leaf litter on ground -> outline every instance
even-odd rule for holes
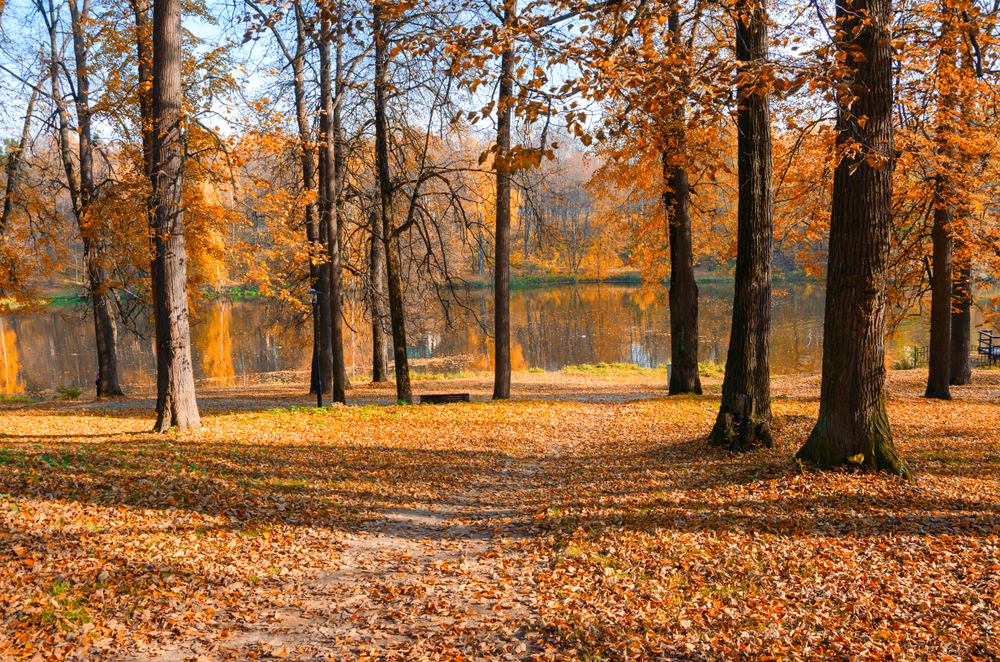
[[[612,367],[515,375],[515,400],[491,404],[489,376],[416,383],[418,392],[469,390],[476,402],[442,406],[391,406],[392,386],[354,385],[349,406],[316,410],[300,385],[208,390],[200,395],[205,427],[179,435],[151,433],[150,399],[0,405],[0,659],[35,660],[395,659],[996,660],[1000,578],[1000,498],[1000,374],[977,371],[974,386],[957,388],[952,403],[922,399],[922,371],[890,372],[890,415],[897,444],[920,477],[916,485],[886,475],[812,471],[791,459],[811,429],[819,403],[816,375],[774,378],[775,448],[739,456],[707,448],[703,440],[718,407],[718,379],[706,378],[707,396],[666,397],[665,373]]]

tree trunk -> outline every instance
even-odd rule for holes
[[[335,89],[337,96],[336,103],[331,99],[328,111],[331,115],[330,131],[326,139],[328,158],[334,166],[328,174],[331,208],[327,217],[330,259],[330,313],[333,368],[332,397],[334,401],[346,404],[346,389],[348,385],[344,355],[343,336],[342,288],[343,278],[342,255],[342,235],[343,203],[341,189],[345,174],[341,120],[342,80],[342,56],[339,35],[336,50],[336,66]],[[338,19],[338,30],[341,25]]]
[[[145,174],[151,178],[153,165],[153,147],[154,141],[152,111],[152,95],[153,73],[151,32],[150,19],[150,0],[132,0],[132,7],[135,19],[137,41],[136,46],[138,73],[140,117]]]
[[[77,116],[77,123],[79,166],[77,220],[84,246],[84,260],[88,274],[89,287],[93,308],[98,362],[97,397],[123,395],[120,385],[117,355],[117,332],[111,298],[107,290],[105,270],[102,263],[100,221],[89,217],[89,211],[94,192],[93,147],[89,98],[88,50],[85,24],[89,3],[85,2],[82,13],[76,0],[69,2],[71,18],[76,76],[75,104]]]
[[[370,310],[372,318],[372,343],[373,347],[372,370],[372,381],[376,383],[387,382],[389,372],[387,347],[384,324],[384,312],[382,298],[384,294],[384,247],[381,216],[378,212],[377,208],[373,206],[370,219],[371,233],[370,260],[369,264],[370,292]]]
[[[330,49],[328,39],[329,25],[324,22],[319,43],[320,71],[320,100],[321,108],[319,125],[321,141],[319,161],[319,231],[317,254],[321,257],[317,275],[318,304],[320,333],[319,342],[319,366],[321,382],[328,393],[332,392],[334,384],[334,359],[331,303],[331,255],[333,220],[333,199],[336,187],[333,178],[333,146],[330,142],[332,135],[332,94]]]
[[[937,190],[933,219],[932,242],[933,264],[931,278],[931,298],[929,365],[928,378],[925,397],[946,400],[952,399],[949,388],[951,369],[950,363],[952,347],[951,338],[952,294],[953,269],[952,258],[951,214],[947,201],[948,194],[943,175],[939,176],[936,184]]]
[[[394,230],[392,216],[392,198],[393,192],[388,160],[388,132],[386,111],[388,80],[388,48],[382,16],[382,3],[377,0],[373,5],[373,30],[375,42],[375,102],[376,160],[380,197],[380,208],[390,311],[390,319],[393,342],[394,366],[397,389],[397,400],[408,403],[412,402],[412,391],[408,364],[405,325],[405,308],[402,288],[398,249],[398,238]]]
[[[152,109],[153,125],[152,194],[154,249],[153,273],[158,364],[157,430],[164,431],[175,425],[179,431],[199,427],[200,421],[195,394],[191,356],[186,271],[186,253],[184,229],[182,114],[181,68],[182,56],[181,0],[158,0],[153,7],[153,42]]]
[[[150,17],[150,8],[151,0],[133,0],[132,5],[136,28],[136,46],[140,129],[143,147],[143,163],[144,173],[151,183],[153,179],[153,158],[155,143],[152,97],[153,76],[152,29]],[[151,295],[153,302],[154,325],[155,324],[156,294],[156,281],[154,275],[156,267],[155,259],[150,263]],[[154,224],[154,213],[152,195],[145,200],[145,210],[148,227],[152,228]],[[164,363],[166,357],[164,353],[156,352],[157,375],[166,374],[167,368]],[[150,250],[155,255],[156,249],[150,232]]]
[[[950,143],[952,128],[952,112],[956,104],[953,82],[955,71],[955,54],[951,21],[943,20],[940,38],[941,47],[937,75],[942,89],[938,106],[937,153],[939,158],[938,173],[935,180],[935,193],[932,238],[932,254],[930,336],[927,386],[924,397],[947,400],[952,399],[949,388],[951,348],[951,294],[953,271],[952,205],[953,191],[950,176],[953,167]],[[949,16],[948,6],[941,5],[944,16]]]
[[[298,134],[301,149],[300,158],[303,190],[307,192],[314,191],[316,184],[316,166],[306,91],[304,69],[308,38],[305,22],[298,4],[296,4],[296,49],[292,61],[294,99]],[[319,357],[315,349],[321,344],[315,341],[322,334],[319,316],[313,315],[313,328],[312,359],[310,363],[310,393],[315,394],[320,390],[319,373]],[[317,205],[314,201],[307,204],[304,211],[307,242],[313,247],[318,246],[319,236]],[[309,265],[311,288],[318,291],[318,280],[319,268],[315,259],[311,258]]]
[[[509,287],[510,283],[511,181],[510,164],[506,161],[510,150],[515,54],[514,36],[506,35],[509,40],[502,51],[498,99],[497,147],[495,165],[496,171],[494,301],[495,374],[493,399],[510,399],[511,364],[510,311]],[[516,0],[507,0],[504,16],[504,27],[512,26],[516,13]]]
[[[685,117],[684,105],[679,103],[670,120],[667,144],[663,153],[664,201],[671,266],[669,297],[672,366],[668,394],[702,393],[698,364],[698,288],[694,277],[690,209],[690,191],[688,175],[682,162],[686,152]],[[675,48],[681,48],[680,20],[678,11],[675,7],[669,14],[669,26]]]
[[[37,88],[33,88],[27,107],[21,135],[17,147],[8,151],[6,166],[6,181],[2,211],[0,215],[0,247],[6,236],[6,229],[12,214],[15,195],[23,157],[30,135],[31,121],[38,92]]]
[[[952,295],[950,368],[949,385],[967,385],[971,383],[972,372],[970,352],[971,342],[972,275],[971,270],[971,262],[965,254],[965,246],[959,234],[955,252],[958,257],[958,265],[953,274]]]
[[[894,158],[892,115],[893,92],[892,87],[891,0],[857,0],[849,6],[837,5],[837,18],[844,65],[854,76],[849,82],[857,97],[851,107],[838,106],[837,145],[857,142],[861,152],[841,159],[834,173],[824,327],[823,367],[818,422],[796,457],[827,469],[850,462],[912,478],[912,473],[894,448],[886,409],[885,317]]]
[[[771,315],[773,207],[771,133],[769,103],[765,87],[757,84],[758,71],[745,67],[747,77],[738,88],[738,235],[732,324],[719,415],[709,438],[711,445],[725,445],[737,450],[746,450],[759,443],[770,446],[774,443],[769,427],[771,417],[769,356]],[[735,6],[736,60],[764,64],[768,57],[767,13],[765,1],[742,0]]]
[[[26,110],[22,131],[17,147],[8,152],[6,166],[6,183],[4,193],[2,211],[0,215],[0,296],[6,296],[5,286],[15,284],[18,279],[16,264],[16,258],[5,248],[7,237],[6,230],[13,212],[13,208],[22,161],[30,135],[31,121],[38,92],[38,88],[33,88]]]

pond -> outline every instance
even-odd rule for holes
[[[638,287],[589,284],[517,290],[511,296],[513,369],[537,368],[554,371],[567,365],[622,362],[652,367],[670,362],[669,313],[666,297]],[[196,379],[200,385],[236,385],[280,381],[304,381],[310,358],[311,338],[307,312],[271,302],[214,300],[196,303],[192,328],[193,356]],[[42,315],[0,318],[0,393],[49,394],[62,384],[92,390],[97,364],[91,317],[71,308],[51,308]],[[493,294],[489,291],[472,292],[465,304],[474,312],[454,321],[450,327],[435,314],[412,314],[407,328],[414,371],[433,372],[483,371],[492,369],[492,342],[484,327]],[[776,374],[813,372],[821,370],[824,293],[820,286],[808,283],[776,284],[772,341],[772,371]],[[701,361],[723,363],[726,357],[732,301],[732,283],[700,285]],[[124,385],[131,392],[151,392],[155,386],[155,354],[148,332],[141,336],[128,329],[120,330],[119,354]],[[347,305],[345,326],[346,360],[351,375],[370,374],[371,343],[368,324]],[[926,316],[905,321],[889,341],[890,357],[906,346],[927,344]]]

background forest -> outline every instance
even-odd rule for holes
[[[468,317],[491,339],[505,324],[492,305],[470,305],[469,290],[493,285],[505,302],[510,284],[632,278],[665,289],[677,259],[671,252],[673,170],[684,170],[690,197],[690,261],[697,273],[731,275],[737,267],[740,109],[750,94],[768,98],[773,275],[822,280],[826,273],[833,171],[853,147],[836,144],[838,111],[857,90],[847,79],[833,5],[781,3],[754,19],[753,5],[702,2],[667,4],[614,1],[493,5],[489,3],[183,3],[179,93],[187,297],[262,297],[284,303],[282,319],[309,323],[308,290],[318,291],[313,383],[344,389],[342,347],[344,318],[355,335],[370,327],[374,379],[387,378],[393,346],[406,348],[404,323],[393,328],[391,308],[436,315],[446,322]],[[50,302],[76,302],[92,312],[106,392],[120,392],[112,350],[126,334],[152,335],[156,231],[149,215],[152,156],[152,4],[15,0],[3,6],[0,78],[4,207],[0,221],[0,305],[5,314],[32,315]],[[949,1],[898,3],[891,28],[894,151],[887,287],[888,325],[929,310],[933,283],[956,291],[954,305],[991,314],[990,302],[972,297],[976,284],[989,286],[1000,268],[996,207],[996,7]],[[728,35],[732,20],[765,27],[758,53],[740,53]]]

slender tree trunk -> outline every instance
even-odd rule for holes
[[[2,211],[0,215],[0,248],[6,239],[6,230],[12,214],[17,185],[20,174],[21,163],[30,135],[31,122],[38,91],[34,87],[27,106],[21,135],[17,147],[9,151],[5,167],[6,171],[6,181]],[[4,278],[0,277],[0,282],[5,282]]]
[[[307,192],[314,191],[316,186],[316,166],[305,84],[305,58],[308,48],[308,34],[300,6],[296,3],[296,49],[291,64],[293,73],[294,97],[297,127],[301,151],[300,158],[303,190]],[[310,246],[315,247],[319,245],[319,225],[316,202],[312,201],[306,205],[304,212],[306,236]],[[310,393],[316,393],[319,389],[319,358],[316,349],[321,343],[313,342],[310,375]],[[318,291],[319,287],[318,279],[319,268],[314,255],[310,260],[309,268],[311,288]],[[319,316],[313,316],[313,327],[314,341],[321,335],[321,326]]]
[[[757,84],[759,71],[744,66],[746,76],[738,89],[738,222],[737,253],[732,324],[719,415],[709,438],[712,445],[725,445],[735,449],[746,450],[759,442],[770,447],[774,442],[768,426],[771,418],[769,358],[771,315],[773,207],[771,133],[769,103],[765,86]],[[736,59],[741,62],[764,64],[768,59],[767,0],[740,0],[735,7]]]
[[[408,363],[405,324],[405,310],[398,250],[398,237],[393,228],[392,207],[393,186],[390,177],[388,158],[388,133],[386,108],[388,85],[388,52],[387,37],[382,19],[383,8],[380,1],[373,2],[373,28],[375,43],[375,114],[376,136],[376,165],[379,184],[381,217],[386,268],[397,394],[397,400],[409,403],[413,400]]]
[[[860,153],[842,158],[834,173],[824,327],[823,365],[818,423],[796,456],[825,468],[856,462],[866,467],[912,478],[912,473],[894,448],[886,407],[885,317],[894,155],[892,116],[892,0],[858,0],[836,6],[844,66],[854,73],[851,88],[858,97],[849,108],[838,106],[838,147],[855,140],[861,148]]]
[[[670,120],[671,124],[667,133],[667,146],[663,153],[664,201],[671,266],[669,297],[672,366],[668,394],[702,393],[698,364],[698,290],[694,275],[690,209],[690,189],[688,175],[682,160],[686,152],[685,112],[683,104],[679,103]],[[668,24],[675,48],[681,48],[680,20],[678,11],[675,6],[669,13]]]
[[[93,147],[89,98],[88,49],[85,23],[89,10],[89,1],[85,0],[82,11],[76,0],[71,0],[69,4],[71,18],[76,76],[75,102],[77,121],[79,167],[77,220],[84,246],[84,261],[86,266],[93,309],[99,373],[97,397],[123,395],[120,385],[117,355],[117,331],[111,297],[107,290],[105,271],[102,262],[100,220],[90,217],[90,206],[94,195]]]
[[[331,301],[331,255],[333,220],[333,199],[336,193],[336,186],[333,180],[334,174],[332,135],[332,108],[331,57],[328,38],[329,25],[324,21],[319,44],[320,70],[320,128],[321,144],[319,162],[319,245],[317,252],[322,262],[318,265],[317,286],[319,302],[318,306],[320,323],[319,364],[321,380],[325,390],[332,393],[334,382],[334,360]]]
[[[137,36],[136,51],[137,55],[141,133],[142,137],[144,166],[147,177],[152,177],[154,140],[152,106],[153,67],[152,38],[150,20],[150,0],[133,0],[132,5],[135,21]]]
[[[327,216],[330,259],[330,312],[333,367],[332,397],[334,401],[346,404],[346,389],[348,385],[344,355],[343,336],[342,286],[343,280],[342,253],[342,235],[343,203],[341,189],[345,174],[341,119],[342,81],[342,52],[339,34],[336,50],[335,89],[337,97],[336,102],[331,98],[328,110],[331,116],[330,131],[326,139],[329,160],[333,165],[328,175],[330,179],[328,185],[331,196],[331,209]]]
[[[163,357],[159,362],[156,430],[165,431],[175,425],[180,431],[201,426],[196,400],[191,357],[184,226],[182,111],[181,67],[182,58],[181,0],[158,0],[153,7],[153,62],[152,109],[154,140],[152,178],[152,205],[153,209],[155,308],[157,353]]]
[[[498,99],[497,151],[495,164],[496,172],[494,302],[495,374],[493,399],[510,399],[511,364],[510,307],[509,287],[510,283],[511,182],[510,164],[506,161],[510,150],[515,54],[515,43],[512,36],[508,36],[509,41],[502,51]],[[507,0],[504,16],[504,26],[511,27],[516,16],[516,0]]]
[[[949,387],[951,372],[950,362],[952,348],[951,335],[953,266],[952,261],[951,212],[948,206],[948,189],[944,176],[939,176],[936,184],[937,190],[933,219],[932,242],[933,264],[931,278],[931,300],[929,362],[928,378],[925,397],[946,400],[952,399]]]
[[[370,262],[370,308],[372,319],[372,344],[373,348],[372,381],[376,383],[387,382],[389,373],[387,347],[384,324],[384,312],[382,298],[384,294],[384,247],[381,216],[378,212],[377,208],[373,206],[370,219],[371,231]]]
[[[7,286],[12,286],[20,280],[17,271],[17,261],[14,251],[6,249],[7,235],[7,228],[13,213],[14,203],[21,171],[21,164],[30,136],[30,127],[38,92],[38,88],[33,88],[26,110],[22,131],[17,147],[9,151],[5,165],[6,177],[2,209],[0,213],[0,297],[8,295]]]
[[[155,142],[152,97],[153,77],[152,27],[150,13],[151,0],[132,0],[132,7],[135,19],[136,31],[136,46],[140,128],[143,147],[143,163],[144,173],[152,184],[154,167],[153,163]],[[154,336],[156,332],[155,328],[156,306],[156,280],[154,276],[156,268],[155,257],[150,264],[151,286],[151,297],[153,301]],[[154,227],[154,211],[151,193],[144,202],[147,223],[150,228]],[[168,368],[165,363],[166,357],[164,353],[157,351],[156,356],[158,383],[159,389],[159,375],[166,374]],[[156,250],[151,231],[150,236],[150,253],[155,256]]]

